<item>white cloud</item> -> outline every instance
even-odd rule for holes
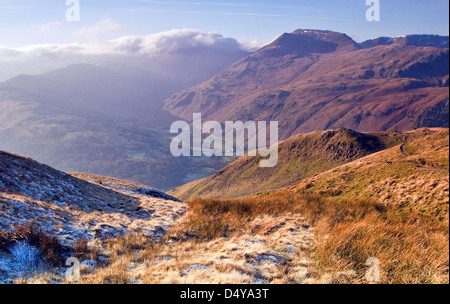
[[[142,36],[127,36],[111,40],[95,40],[91,42],[82,44],[44,45],[33,45],[17,48],[0,47],[0,82],[20,74],[37,74],[64,67],[71,64],[82,63],[96,63],[108,56],[156,56],[161,54],[180,53],[195,50],[208,50],[235,51],[251,48],[257,48],[263,43],[256,40],[243,43],[231,38],[226,38],[215,32],[206,33],[193,29],[177,29],[164,32]],[[103,23],[103,27],[98,27],[97,34],[107,29],[118,28],[108,22]]]
[[[202,33],[201,31],[190,29],[180,29],[139,37],[133,36],[123,37],[109,42],[109,46],[116,51],[127,53],[137,53],[145,55],[154,55],[164,53],[180,52],[187,49],[200,48],[238,49],[242,46],[234,39],[230,38],[225,38],[221,35],[215,32],[207,33]]]
[[[245,50],[252,52],[256,51],[272,42],[270,41],[262,40],[255,38],[253,39],[245,39],[239,40],[242,49]]]

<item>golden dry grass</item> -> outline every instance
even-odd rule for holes
[[[291,187],[274,192],[244,198],[221,200],[201,197],[187,202],[188,212],[176,221],[165,237],[156,242],[147,235],[135,233],[108,241],[98,241],[88,247],[83,241],[77,244],[78,256],[93,259],[106,258],[107,262],[94,271],[84,271],[81,283],[167,283],[171,284],[188,283],[368,283],[365,277],[368,268],[366,260],[373,257],[380,261],[380,283],[399,284],[420,284],[449,283],[449,219],[448,196],[448,137],[448,130],[410,143],[408,157],[397,147],[373,155],[316,176]]]
[[[369,257],[376,257],[380,262],[380,283],[398,284],[449,283],[449,224],[448,215],[436,217],[425,215],[419,211],[402,210],[399,206],[381,204],[375,201],[349,200],[338,201],[314,195],[283,190],[278,192],[258,197],[229,200],[199,199],[188,202],[190,212],[158,243],[153,243],[138,235],[110,241],[107,248],[111,258],[111,264],[85,277],[82,283],[253,283],[257,282],[276,283],[367,283],[365,276],[368,267],[364,264]],[[269,255],[283,258],[283,263],[266,263],[255,265],[259,257]],[[292,235],[288,232],[310,226],[308,234]],[[290,253],[285,250],[287,244],[294,244],[295,252]]]
[[[336,201],[315,196],[288,192],[279,192],[264,197],[225,201],[203,200],[199,199],[189,202],[193,214],[188,221],[188,226],[195,235],[208,238],[234,233],[247,225],[249,220],[260,214],[270,214],[278,216],[285,212],[301,213],[315,228],[316,244],[314,254],[316,269],[319,279],[329,283],[365,283],[366,260],[373,256],[381,261],[381,283],[448,283],[449,255],[448,213],[434,217],[415,210],[404,210],[399,206],[387,206],[374,201]]]

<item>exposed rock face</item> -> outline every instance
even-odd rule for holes
[[[449,128],[449,98],[447,98],[433,106],[425,109],[422,114],[418,117],[416,126],[419,128],[424,127],[444,127]]]

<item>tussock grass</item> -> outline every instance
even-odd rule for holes
[[[63,253],[69,250],[63,246],[56,238],[47,235],[31,223],[23,225],[19,226],[10,231],[0,231],[0,250],[9,251],[11,247],[20,242],[25,241],[32,246],[38,248],[40,254],[44,260],[49,266],[60,267],[64,265]]]
[[[314,241],[303,248],[300,241],[297,245],[298,252],[290,255],[286,265],[262,266],[258,271],[269,270],[267,277],[271,283],[301,283],[311,276],[315,282],[344,284],[348,283],[367,284],[365,276],[369,267],[365,264],[368,258],[375,257],[380,261],[380,283],[399,284],[449,283],[449,225],[448,214],[424,215],[422,211],[391,204],[383,204],[373,200],[335,200],[314,194],[284,190],[258,196],[239,199],[219,200],[208,198],[188,201],[189,211],[182,220],[167,233],[164,239],[154,243],[146,234],[132,234],[98,244],[98,249],[90,247],[90,253],[95,252],[108,256],[108,264],[83,277],[81,283],[120,284],[137,282],[146,283],[192,283],[207,282],[230,283],[253,283],[256,273],[247,265],[260,255],[267,254],[268,247],[264,245],[249,248],[248,239],[266,240],[272,250],[285,244],[277,245],[278,229],[279,223],[298,218],[302,225],[313,227]],[[80,242],[77,251],[81,255],[86,255],[86,245]],[[189,270],[192,265],[200,265],[209,269]],[[221,257],[232,258],[227,261]],[[287,226],[280,230],[291,228]]]
[[[182,231],[187,232],[187,237],[193,237],[199,240],[209,240],[222,237],[228,237],[241,232],[248,232],[245,228],[250,221],[261,215],[268,215],[277,216],[293,212],[296,213],[300,212],[298,201],[295,195],[277,194],[279,193],[268,196],[251,198],[220,200],[209,198],[198,198],[187,202],[190,211]]]
[[[381,270],[380,283],[449,283],[449,226],[448,215],[436,217],[425,216],[419,211],[409,210],[405,211],[394,205],[387,206],[371,200],[337,201],[314,195],[281,191],[267,196],[228,200],[196,199],[188,202],[190,209],[185,227],[190,234],[201,241],[244,233],[253,233],[246,229],[250,221],[256,217],[264,214],[277,216],[286,213],[300,213],[315,227],[316,241],[313,253],[316,264],[316,271],[320,279],[327,283],[366,283],[365,274],[368,269],[365,263],[369,257],[379,258]]]
[[[436,222],[417,214],[398,214],[393,209],[383,213],[370,212],[354,221],[333,221],[333,216],[326,216],[318,222],[317,230],[317,243],[315,253],[318,270],[322,274],[331,276],[331,282],[342,283],[356,282],[363,283],[367,267],[364,262],[371,257],[379,258],[381,269],[381,283],[409,284],[440,283],[448,283],[449,255],[448,220]],[[352,269],[355,276],[351,279],[332,276]]]

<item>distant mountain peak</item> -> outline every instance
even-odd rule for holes
[[[316,38],[317,39],[332,42],[340,43],[344,42],[344,44],[355,44],[355,41],[347,35],[343,33],[328,30],[306,29],[298,29],[291,34],[296,35],[302,35]]]
[[[345,34],[326,30],[302,29],[298,29],[292,33],[285,33],[282,35],[272,43],[263,49],[267,53],[272,56],[276,56],[293,55],[301,57],[314,53],[330,53],[339,50],[350,50],[357,49],[357,44],[355,41]]]
[[[357,43],[350,37],[344,33],[326,30],[304,29],[298,29],[291,34],[297,35],[301,35],[311,37],[323,41],[331,42],[336,44],[338,49],[347,46],[356,47]]]
[[[360,47],[365,48],[370,48],[375,47],[381,45],[391,45],[396,44],[404,46],[427,47],[445,48],[449,48],[449,36],[443,36],[427,34],[417,34],[413,35],[405,35],[394,37],[381,37],[365,41],[360,43]]]

